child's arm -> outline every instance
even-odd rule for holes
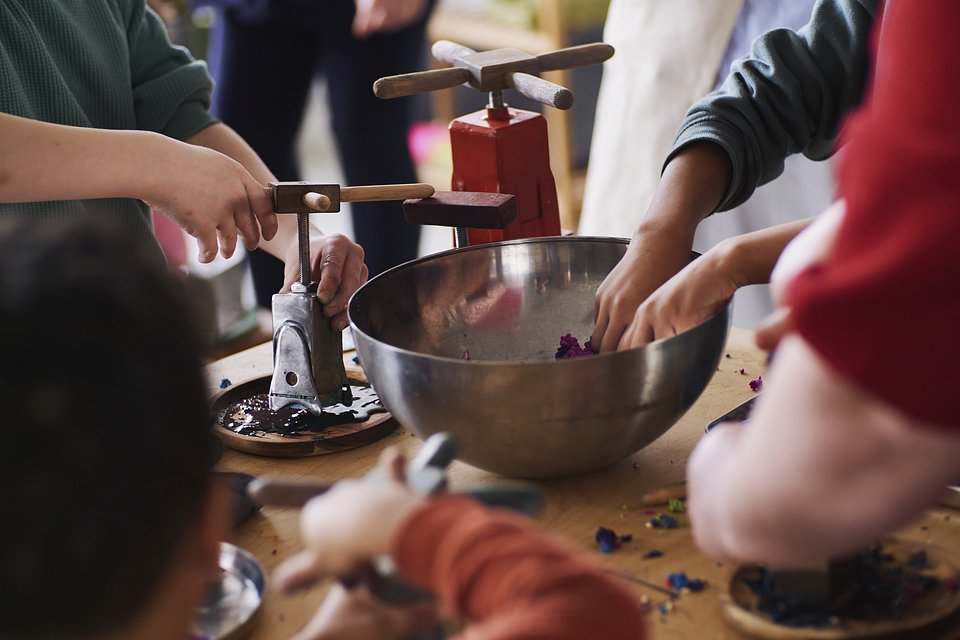
[[[951,78],[960,47],[955,31],[960,18],[960,5],[953,0],[929,0],[923,3],[887,3],[879,44],[878,65],[870,98],[847,125],[849,140],[838,176],[846,207],[821,217],[785,250],[773,276],[790,308],[795,333],[783,339],[750,423],[716,429],[700,441],[688,464],[689,509],[697,542],[713,555],[748,561],[783,563],[819,561],[848,552],[910,523],[938,498],[946,484],[956,481],[960,447],[960,421],[956,409],[956,364],[960,358],[960,304],[955,293],[960,271],[955,242],[960,233],[960,182],[960,127],[946,105],[960,102],[960,84],[954,81],[932,82],[932,78]]]
[[[783,340],[765,383],[767,388],[747,424],[716,427],[698,443],[688,463],[688,507],[696,543],[717,559],[791,565],[821,561],[851,552],[913,521],[938,498],[946,485],[956,480],[960,448],[960,434],[957,430],[925,424],[865,392],[840,375],[800,337],[789,336]],[[902,362],[890,362],[889,367],[911,366]],[[890,340],[910,340],[905,335]]]
[[[809,24],[798,31],[776,30],[759,37],[750,56],[735,63],[724,85],[691,107],[679,130],[673,152],[668,156],[658,188],[632,240],[627,254],[597,291],[594,343],[603,351],[615,350],[642,301],[687,263],[697,225],[712,212],[729,209],[747,200],[756,187],[780,175],[786,156],[802,152],[813,158],[824,158],[832,151],[843,117],[861,98],[870,66],[869,36],[879,0],[818,0]]]
[[[238,231],[248,247],[256,247],[260,237],[258,221],[267,229],[274,215],[264,189],[239,163],[220,153],[183,143],[153,132],[97,129],[53,124],[0,113],[0,202],[24,202],[105,198],[134,198],[142,200],[172,218],[200,243],[200,261],[209,262],[216,256],[218,244],[224,256],[233,255]]]
[[[444,609],[470,622],[467,637],[475,640],[486,639],[645,638],[643,617],[637,601],[622,582],[564,542],[536,530],[531,522],[505,510],[486,508],[465,497],[445,497],[422,507],[408,517],[394,539],[392,553],[400,571],[415,583],[428,586],[437,596]]]
[[[277,578],[283,588],[302,586],[328,575],[350,575],[371,558],[389,552],[404,577],[433,591],[446,612],[468,621],[470,639],[644,638],[643,612],[626,585],[561,541],[538,531],[529,521],[503,510],[489,509],[465,497],[421,498],[412,494],[402,482],[403,459],[389,449],[380,461],[388,480],[379,482],[360,481],[342,482],[325,495],[308,504],[300,519],[306,550],[280,567]],[[351,621],[343,618],[360,608],[357,602],[336,594],[341,606],[339,613],[326,606],[303,639],[333,637],[331,629],[345,629]],[[399,610],[367,607],[365,623],[370,624],[372,615],[383,621],[389,610],[393,616]],[[387,632],[381,628],[380,638],[400,637],[411,628],[395,626]],[[409,611],[410,615],[422,616],[423,610]]]

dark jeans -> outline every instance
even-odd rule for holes
[[[421,70],[425,64],[425,19],[398,32],[357,40],[350,34],[353,0],[332,0],[315,4],[330,8],[325,21],[305,14],[302,21],[285,14],[251,21],[224,9],[212,32],[208,60],[216,84],[213,99],[213,112],[248,142],[280,180],[329,181],[323,176],[302,176],[297,157],[296,142],[313,78],[321,73],[327,81],[333,130],[347,185],[413,182],[417,178],[405,138],[412,120],[413,98],[382,100],[374,96],[371,85],[379,77]],[[355,239],[364,249],[371,276],[417,256],[420,226],[405,223],[400,202],[352,204]],[[269,308],[271,296],[282,287],[283,263],[259,249],[250,256],[258,303]]]

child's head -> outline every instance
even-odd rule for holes
[[[86,638],[114,633],[131,625],[148,607],[176,568],[208,562],[211,543],[198,552],[197,535],[216,528],[206,510],[212,490],[210,471],[216,455],[201,368],[201,345],[182,289],[156,260],[156,254],[118,231],[101,228],[88,220],[84,226],[54,229],[40,225],[21,227],[0,237],[0,390],[4,398],[0,420],[0,465],[6,483],[2,500],[3,540],[0,555],[0,638]]]

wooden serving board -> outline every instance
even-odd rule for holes
[[[308,432],[293,436],[273,433],[262,433],[255,435],[242,435],[222,426],[218,422],[214,425],[215,433],[225,446],[246,453],[262,456],[285,458],[323,455],[347,450],[374,442],[393,432],[398,425],[389,412],[371,413],[367,420],[330,426],[316,433]],[[248,370],[243,371],[243,376],[236,380],[224,378],[219,381],[211,399],[213,414],[216,420],[223,408],[246,397],[268,391],[272,372],[272,348],[270,342],[245,352],[250,355]],[[344,356],[350,384],[355,385],[369,384],[361,370]]]
[[[778,640],[859,640],[887,638],[921,638],[925,640],[944,637],[945,630],[957,630],[957,614],[960,609],[960,591],[946,588],[941,584],[903,609],[898,617],[890,617],[873,620],[837,619],[836,624],[822,627],[790,626],[776,623],[766,615],[756,610],[757,597],[744,581],[743,576],[750,571],[750,567],[738,567],[731,572],[720,595],[723,616],[733,627],[751,638]],[[956,581],[960,574],[953,558],[943,549],[910,541],[893,538],[883,541],[883,551],[894,555],[899,564],[915,551],[924,551],[932,565],[921,573],[939,579]]]

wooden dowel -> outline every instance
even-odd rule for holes
[[[305,205],[319,212],[329,211],[331,204],[329,197],[320,193],[311,192],[304,194],[303,201]]]
[[[611,45],[604,43],[594,43],[570,47],[535,56],[540,63],[540,72],[561,70],[601,63],[610,58],[614,54],[614,49]]]
[[[568,109],[573,105],[574,97],[570,90],[557,84],[536,76],[519,72],[505,74],[505,80],[507,85],[525,96],[549,106],[564,110]]]
[[[447,68],[392,76],[381,78],[374,82],[373,91],[377,97],[384,99],[406,96],[454,87],[470,81],[470,72],[464,68]]]
[[[363,186],[342,187],[340,191],[341,202],[361,202],[370,201],[401,200],[431,197],[435,191],[434,186],[424,183],[372,185]]]
[[[476,51],[463,45],[446,40],[439,40],[432,45],[431,50],[431,55],[437,60],[448,64],[453,65],[457,59],[477,53]]]

